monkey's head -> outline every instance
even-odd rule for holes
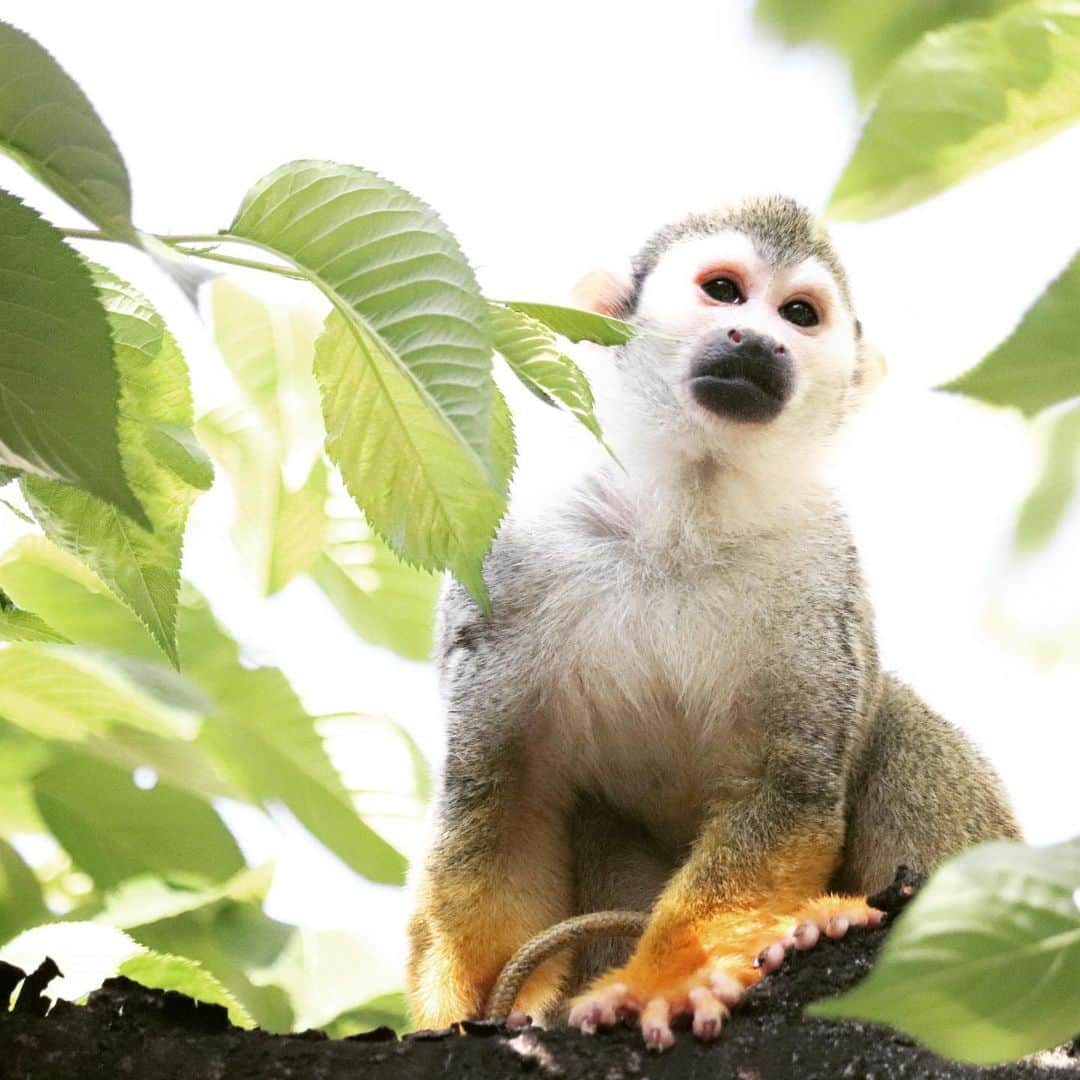
[[[618,353],[620,442],[633,456],[635,439],[647,452],[660,446],[692,459],[745,468],[802,465],[816,458],[880,373],[880,359],[863,341],[843,270],[822,227],[807,211],[788,199],[773,196],[745,201],[708,214],[694,215],[657,233],[635,257],[630,273],[621,278],[608,274],[589,275],[578,288],[577,301],[598,311],[633,321],[640,334]]]

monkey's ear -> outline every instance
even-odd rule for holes
[[[860,339],[858,346],[857,361],[852,383],[856,404],[862,404],[870,395],[887,374],[887,364],[883,354],[875,345],[865,339]]]
[[[577,306],[604,315],[623,319],[629,312],[629,303],[632,290],[632,281],[629,269],[617,271],[605,269],[595,270],[582,277],[572,291],[572,299]]]

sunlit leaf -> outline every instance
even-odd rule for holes
[[[99,268],[95,275],[100,297],[108,314],[120,379],[120,449],[125,471],[153,526],[151,531],[120,515],[113,506],[86,492],[64,485],[27,476],[22,483],[24,494],[36,518],[53,541],[81,559],[136,613],[172,662],[179,667],[175,636],[176,612],[184,531],[191,502],[212,482],[212,469],[190,430],[194,419],[186,363],[158,313],[127,283]]]
[[[319,557],[311,568],[311,576],[356,633],[366,641],[389,648],[407,659],[427,660],[431,653],[435,603],[440,585],[440,576],[408,566],[401,561],[342,497],[331,499],[326,532],[325,554]]]
[[[243,406],[224,406],[200,419],[198,426],[200,436],[229,477],[236,503],[232,534],[236,546],[260,591],[269,595],[284,587],[295,575],[309,568],[321,551],[326,524],[324,506],[327,495],[327,471],[320,452],[302,485],[290,489],[283,474],[280,445],[253,409]]]
[[[11,194],[0,191],[0,289],[6,301],[0,308],[0,463],[34,476],[63,481],[93,493],[144,525],[148,520],[125,478],[118,442],[118,384],[109,325],[87,266],[56,229]]]
[[[10,844],[0,837],[0,943],[5,942],[27,927],[48,918],[49,914],[45,906],[40,885],[33,871]],[[0,999],[0,1012],[4,1011],[5,1003]]]
[[[1014,332],[976,366],[938,389],[961,393],[992,404],[1014,406],[1030,416],[1051,405],[1080,395],[1080,338],[1077,315],[1080,310],[1080,254],[1076,254],[1063,272],[1046,290],[1026,313]]]
[[[370,523],[403,558],[429,569],[450,568],[480,599],[484,598],[479,566],[504,507],[496,491],[497,468],[492,448],[493,383],[485,311],[471,270],[457,244],[433,211],[411,195],[367,170],[327,162],[303,161],[287,164],[259,182],[249,194],[229,232],[286,257],[320,287],[335,307],[316,346],[316,367],[327,431],[327,450]]]
[[[491,303],[489,309],[494,346],[525,386],[547,404],[559,404],[575,417],[604,445],[603,435],[595,413],[592,391],[584,374],[573,360],[559,349],[554,334],[543,324],[522,312]]]
[[[124,238],[131,237],[131,200],[129,178],[118,148],[82,90],[41,45],[28,35],[6,23],[0,21],[0,147],[68,203],[104,229]]]
[[[829,215],[841,220],[866,220],[901,210],[1052,136],[1080,118],[1080,10],[1074,0],[1030,0],[989,19],[958,23],[925,36],[888,71],[855,151],[830,198]]]
[[[316,372],[322,388],[328,454],[338,465],[349,492],[364,512],[368,521],[403,559],[426,570],[449,568],[483,605],[487,594],[481,576],[481,562],[506,507],[505,497],[493,488],[475,456],[462,450],[460,441],[428,406],[423,394],[374,337],[361,344],[344,318],[334,311],[316,345]]]
[[[181,736],[194,734],[192,720],[181,713],[167,709],[142,693],[112,670],[77,651],[38,643],[20,643],[0,649],[0,715],[30,732],[45,738],[58,738],[76,741],[92,734],[104,734],[113,725],[124,724],[160,735]]]
[[[1017,550],[1033,552],[1045,547],[1064,518],[1076,490],[1077,468],[1080,463],[1080,407],[1074,407],[1063,415],[1054,419],[1043,455],[1040,473],[1019,511],[1014,539]]]
[[[244,861],[234,839],[213,809],[204,801],[161,783],[145,791],[136,786],[131,773],[80,754],[65,753],[33,779],[34,798],[41,816],[76,865],[88,873],[102,890],[115,886],[127,878],[150,873],[214,882],[223,880],[243,870]]]
[[[0,611],[0,641],[15,642],[41,642],[59,644],[66,643],[70,640],[49,626],[45,621],[35,614],[17,609]]]
[[[250,1016],[221,983],[192,959],[152,952],[117,928],[90,922],[62,922],[31,928],[0,948],[0,959],[26,970],[33,970],[46,956],[53,957],[63,974],[49,984],[48,994],[70,1001],[80,1001],[110,977],[125,976],[145,986],[179,992],[203,1002],[225,1006],[234,1025],[246,1028],[255,1026]]]
[[[1076,900],[1080,886],[1080,839],[1038,849],[1012,842],[993,842],[970,849],[943,865],[899,918],[874,969],[848,993],[811,1007],[812,1015],[885,1023],[916,1038],[939,1054],[984,1065],[1012,1060],[1034,1051],[1055,1046],[1074,1035],[1080,1011],[1080,908]]]
[[[547,304],[513,301],[497,301],[499,305],[513,309],[543,324],[549,329],[573,342],[587,341],[606,346],[623,345],[634,337],[636,330],[632,325],[624,321],[590,311]]]
[[[870,3],[865,0],[832,0],[828,3],[807,3],[803,0],[757,0],[756,17],[776,32],[789,44],[819,41],[837,49],[848,58],[856,90],[864,97],[878,84],[892,62],[925,33],[964,19],[982,18],[1003,9],[1016,0],[935,0],[929,3],[892,0]]]
[[[225,774],[255,801],[281,800],[317,838],[359,873],[379,882],[401,884],[406,863],[400,853],[366,824],[356,810],[326,751],[313,719],[306,711],[280,670],[269,667],[250,668],[241,664],[237,645],[225,633],[201,600],[191,595],[181,610],[181,641],[187,673],[215,700],[215,710],[207,717],[199,742],[213,755]]]
[[[345,1011],[328,1023],[321,1024],[321,1028],[332,1038],[344,1038],[380,1027],[388,1027],[400,1034],[411,1030],[408,1003],[403,992],[393,992],[379,995],[354,1008]]]

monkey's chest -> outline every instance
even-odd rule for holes
[[[707,802],[713,798],[733,765],[734,730],[741,713],[747,672],[754,668],[763,644],[754,629],[753,613],[724,593],[691,595],[686,590],[655,591],[633,600],[613,594],[594,596],[564,628],[566,665],[552,680],[553,721],[558,727],[558,743],[565,748],[568,776],[578,788],[604,797],[610,804],[678,844],[690,842],[699,826]]]

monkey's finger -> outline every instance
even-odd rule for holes
[[[849,916],[845,914],[836,914],[829,919],[824,928],[826,936],[832,939],[838,939],[845,936],[851,924]]]
[[[578,1028],[585,1034],[592,1034],[601,1026],[613,1026],[617,1021],[616,1008],[623,1003],[626,993],[626,987],[620,983],[616,983],[595,992],[579,1000],[572,1008],[568,1018],[569,1026]]]
[[[772,943],[758,955],[755,964],[766,974],[772,973],[781,967],[786,957],[787,940]]]
[[[692,1029],[695,1036],[705,1041],[713,1040],[720,1032],[723,1020],[729,1015],[728,1009],[708,988],[698,986],[689,991],[689,996],[693,1009],[693,1020]]]
[[[650,1000],[641,1013],[641,1028],[646,1046],[651,1050],[660,1051],[671,1047],[675,1040],[670,1026],[671,1010],[669,1002],[663,998],[658,997]]]
[[[794,947],[801,951],[811,949],[818,943],[820,936],[820,928],[813,922],[803,922],[794,930]]]
[[[511,1029],[520,1029],[529,1027],[532,1022],[532,1018],[522,1010],[513,1010],[506,1018],[505,1022],[507,1027]]]

